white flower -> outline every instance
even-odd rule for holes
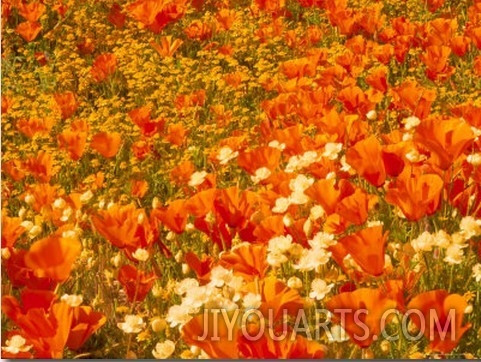
[[[253,176],[251,176],[251,180],[256,184],[266,179],[271,175],[271,170],[266,167],[261,167],[255,171],[255,175]]]
[[[278,143],[280,142],[276,140],[272,140],[274,141],[269,142],[268,146],[272,148],[275,148],[281,151],[283,151],[285,149],[286,145],[283,143]]]
[[[299,174],[295,179],[291,179],[289,183],[289,187],[291,191],[296,192],[303,192],[308,188],[314,183],[314,179],[306,177],[304,174]]]
[[[344,172],[348,172],[353,168],[347,163],[346,158],[346,157],[344,154],[341,158],[340,162],[342,167],[341,168],[340,170]],[[326,178],[327,180],[327,177]]]
[[[177,295],[183,295],[189,291],[191,289],[199,286],[199,282],[196,279],[192,278],[186,278],[176,284],[174,291]]]
[[[23,220],[25,221],[22,221],[20,225],[25,229],[28,231],[34,226],[33,222],[32,222],[28,220]]]
[[[344,329],[341,325],[337,325],[332,326],[330,331],[331,332],[327,334],[329,342],[331,343],[336,342],[342,342],[346,341],[350,338],[349,337]]]
[[[323,152],[322,156],[327,158],[331,160],[335,160],[338,158],[338,154],[341,152],[343,145],[342,143],[326,143],[324,152]]]
[[[166,321],[170,323],[170,327],[175,327],[178,325],[183,325],[189,322],[192,318],[193,317],[189,315],[189,309],[185,306],[177,305],[175,305],[170,307],[166,318]]]
[[[312,281],[311,286],[311,292],[309,293],[309,297],[314,299],[321,300],[325,298],[325,297],[331,290],[334,286],[334,284],[332,283],[328,285],[324,280],[317,278]]]
[[[337,244],[337,242],[334,238],[334,235],[329,233],[323,232],[318,232],[313,238],[312,240],[308,240],[309,245],[314,249],[316,248],[320,248],[324,249]]]
[[[449,264],[459,264],[461,263],[463,259],[462,258],[464,254],[462,249],[468,245],[451,244],[446,250],[446,256],[443,260]]]
[[[149,253],[146,249],[138,248],[132,255],[135,259],[139,261],[144,262],[149,259]]]
[[[208,173],[205,171],[197,171],[192,174],[188,183],[189,186],[194,187],[200,185],[205,181],[205,177],[206,177]]]
[[[219,155],[218,153],[217,158],[220,162],[220,164],[224,165],[228,163],[231,160],[237,157],[238,156],[238,152],[236,151],[234,152],[230,147],[226,146],[219,150]]]
[[[273,238],[269,240],[268,247],[268,251],[274,253],[281,253],[281,254],[286,252],[290,249],[293,240],[291,235],[287,235],[285,236],[281,235],[283,236],[279,236]]]
[[[403,121],[406,130],[410,130],[418,126],[421,122],[419,118],[415,116],[410,116],[412,117],[405,118]]]
[[[480,166],[481,164],[481,153],[476,153],[467,156],[466,161],[474,166]]]
[[[377,117],[377,112],[375,110],[371,110],[367,112],[366,117],[368,120],[372,120],[371,121],[376,119]]]
[[[412,149],[406,153],[405,156],[410,162],[415,163],[420,162],[426,159],[426,157],[425,156],[420,154],[417,149]]]
[[[154,350],[152,350],[152,352],[153,356],[157,359],[166,359],[168,358],[174,353],[175,349],[175,344],[174,342],[170,340],[166,340],[166,341],[161,343],[157,343]]]
[[[222,287],[232,279],[233,275],[232,271],[226,269],[221,266],[215,266],[211,271],[211,275],[210,277],[212,285],[213,285],[217,287]]]
[[[38,225],[34,225],[28,232],[29,233],[29,237],[32,239],[34,238],[42,232],[42,228]]]
[[[120,328],[123,332],[128,333],[138,333],[142,331],[145,327],[145,323],[142,318],[136,315],[126,315],[123,323],[117,323],[118,328]]]
[[[26,339],[19,335],[15,335],[10,338],[10,339],[6,341],[6,347],[2,347],[2,350],[6,352],[14,354],[18,354],[20,352],[26,352],[33,347],[32,346],[32,345],[27,346],[25,345],[26,341]]]
[[[439,230],[435,235],[434,237],[435,241],[435,245],[441,248],[448,248],[451,243],[451,236],[443,230]]]
[[[310,209],[310,213],[309,218],[313,220],[316,220],[324,216],[325,215],[325,211],[321,205],[315,205]]]
[[[89,190],[85,192],[79,198],[82,203],[86,203],[94,196],[91,190]]]
[[[66,303],[70,306],[72,307],[76,307],[81,305],[83,301],[83,296],[81,295],[71,295],[65,294],[61,297],[61,301],[65,302]]]
[[[302,205],[307,203],[308,201],[309,203],[309,199],[307,195],[305,195],[303,191],[295,191],[289,196],[290,203],[297,205]]]
[[[58,198],[54,201],[53,206],[54,208],[61,209],[65,207],[66,205],[66,203],[64,199],[62,198]]]
[[[298,289],[302,288],[302,282],[300,278],[294,276],[290,278],[289,278],[287,282],[287,286],[290,288],[294,289]]]
[[[275,253],[271,252],[272,253],[268,253],[267,258],[267,263],[272,266],[274,267],[278,267],[283,263],[287,262],[288,260],[288,258],[283,254],[279,253]]]
[[[193,287],[187,290],[186,296],[181,304],[195,308],[200,308],[203,304],[207,302],[209,298],[213,293],[213,286],[201,286]]]
[[[289,206],[290,206],[290,202],[289,198],[281,197],[276,199],[275,205],[272,209],[272,212],[277,213],[282,213],[286,212]]]
[[[262,299],[260,294],[256,294],[248,292],[243,298],[243,304],[244,308],[249,309],[255,309],[259,308],[262,302]]]
[[[429,232],[425,231],[417,238],[411,241],[411,245],[416,252],[423,251],[431,251],[433,246],[437,243],[433,235],[432,236]]]
[[[474,265],[472,269],[473,275],[473,276],[478,284],[481,280],[481,264],[479,263],[475,265]]]
[[[460,223],[460,228],[465,240],[468,240],[475,236],[481,235],[481,220],[477,220],[471,216],[465,216],[467,217],[463,217]]]
[[[293,267],[298,270],[303,271],[308,271],[316,269],[320,265],[324,265],[329,261],[331,254],[330,252],[327,252],[323,249],[311,249],[309,250],[304,250],[299,260]]]

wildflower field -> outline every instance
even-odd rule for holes
[[[2,358],[315,358],[481,358],[481,0],[2,0],[1,116],[2,174],[1,264],[2,276]]]

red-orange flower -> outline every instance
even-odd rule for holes
[[[25,41],[30,42],[36,39],[38,35],[42,29],[42,27],[40,23],[36,21],[27,21],[20,23],[15,29],[15,30]]]
[[[416,221],[426,215],[430,215],[436,212],[439,206],[441,197],[441,192],[443,188],[443,182],[440,176],[436,174],[422,174],[418,171],[411,172],[411,169],[406,168],[393,183],[389,185],[385,198],[388,203],[393,204],[399,207],[408,220]]]
[[[155,281],[158,278],[154,272],[148,274],[138,269],[132,265],[124,265],[119,269],[118,279],[124,288],[125,291],[130,302],[139,301],[143,301],[152,288]]]
[[[379,336],[381,332],[383,314],[391,309],[396,308],[397,302],[389,298],[387,294],[380,289],[374,289],[362,288],[351,292],[340,293],[329,300],[326,304],[327,308],[333,313],[333,321],[341,324],[353,342],[362,348],[369,347]]]
[[[449,353],[457,346],[462,336],[471,326],[469,323],[463,326],[463,321],[464,311],[468,304],[463,296],[456,294],[450,294],[444,290],[433,290],[418,295],[411,300],[406,309],[417,311],[422,313],[412,313],[409,315],[411,320],[430,341],[429,348],[435,352]]]
[[[47,277],[55,280],[59,282],[65,281],[70,275],[74,262],[80,254],[82,246],[78,239],[73,237],[63,237],[59,235],[51,235],[32,244],[25,256],[25,262],[26,266],[34,270],[35,275],[39,277]]]
[[[90,337],[94,333],[104,325],[107,319],[102,313],[96,312],[89,306],[80,306],[73,308],[73,311],[71,329],[66,344],[67,347],[72,350],[76,350],[82,347],[83,345]]]
[[[120,148],[121,142],[121,135],[117,132],[109,132],[111,133],[104,132],[100,132],[92,137],[91,147],[98,152],[103,156],[107,158],[111,158],[115,156]]]
[[[115,72],[117,65],[117,60],[114,54],[110,53],[105,53],[98,56],[94,61],[91,68],[90,72],[94,80],[99,83],[105,80],[112,74]]]

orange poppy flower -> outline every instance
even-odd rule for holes
[[[195,167],[193,163],[189,160],[186,160],[181,163],[177,166],[172,169],[170,173],[170,177],[173,182],[180,184],[187,184],[189,181],[191,176],[195,171]]]
[[[232,26],[236,19],[236,15],[237,15],[236,11],[234,9],[228,10],[230,9],[221,9],[217,12],[216,17],[216,19],[218,23],[222,28],[224,30],[229,30]]]
[[[36,184],[27,188],[27,192],[33,196],[33,200],[32,208],[38,213],[42,213],[51,209],[51,206],[57,196],[57,186],[53,186],[47,183],[36,183]]]
[[[143,301],[152,288],[155,281],[158,277],[153,272],[148,274],[138,269],[132,265],[125,265],[120,268],[118,275],[118,279],[124,288],[127,295],[129,301],[132,302]]]
[[[376,68],[370,72],[368,76],[366,76],[366,81],[371,87],[384,93],[386,92],[389,86],[387,82],[387,68],[382,66]]]
[[[161,12],[164,6],[163,2],[152,0],[138,0],[126,7],[128,14],[138,21],[146,25],[150,25],[154,23],[156,19],[157,14]]]
[[[269,266],[266,261],[266,245],[257,245],[249,244],[247,245],[242,245],[231,250],[221,254],[219,264],[220,265],[229,270],[233,270],[234,274],[241,276],[248,282],[254,281],[255,278],[263,279],[265,276]]]
[[[97,215],[92,216],[92,222],[98,232],[111,243],[115,246],[122,249],[127,248],[133,252],[138,248],[145,248],[149,246],[154,242],[151,228],[144,210],[142,209],[136,209],[135,205],[131,204],[123,206],[118,204],[114,204],[106,210],[99,210]]]
[[[390,309],[396,308],[397,302],[392,300],[380,289],[374,289],[362,288],[354,291],[341,293],[333,297],[327,301],[326,306],[333,314],[333,319],[336,323],[340,323],[347,333],[353,342],[362,348],[367,348],[378,338],[381,332],[381,319],[384,313]]]
[[[223,311],[224,316],[219,314],[215,314],[211,311],[207,311],[197,316],[196,316],[183,326],[181,330],[182,338],[188,345],[201,347],[210,358],[221,359],[235,359],[239,358],[237,343],[238,335],[240,331],[234,319],[239,314],[234,311]],[[232,324],[227,325],[228,321],[232,321]]]
[[[178,39],[172,40],[172,36],[168,35],[170,36],[164,36],[160,38],[160,44],[153,42],[150,43],[152,47],[156,50],[161,57],[172,57],[176,51],[183,43],[182,39]]]
[[[383,233],[382,226],[375,226],[363,229],[339,239],[338,243],[342,244],[347,251],[361,268],[365,272],[375,276],[378,276],[382,274],[384,269],[385,255],[385,246],[388,236],[388,232]]]
[[[90,73],[95,81],[98,83],[102,82],[115,72],[117,65],[117,60],[114,54],[110,53],[104,53],[95,58],[91,68]]]
[[[22,161],[14,159],[15,160],[11,160],[2,162],[2,170],[11,177],[14,181],[18,181],[22,180],[25,176],[25,174],[24,165]]]
[[[82,156],[85,150],[87,142],[87,132],[79,132],[67,129],[60,133],[57,137],[59,148],[67,151],[70,158],[75,161],[79,160]]]
[[[32,22],[30,21],[26,21],[21,23],[15,28],[16,33],[18,33],[25,41],[30,42],[36,39],[42,29],[42,27],[40,23],[36,21]]]
[[[394,98],[394,103],[400,108],[409,110],[411,114],[413,114],[420,119],[426,118],[429,114],[431,110],[431,105],[436,98],[436,91],[432,89],[427,89],[420,86],[414,81],[409,80],[404,82],[399,86],[393,89],[392,94]]]
[[[358,174],[365,178],[368,182],[377,187],[381,186],[384,184],[386,177],[386,172],[383,161],[381,145],[375,136],[370,136],[370,137],[361,141],[357,142],[354,146],[349,148],[346,153],[346,161],[356,170]]]
[[[63,237],[59,235],[51,235],[32,244],[25,256],[25,262],[26,266],[33,269],[36,276],[41,277],[48,277],[60,282],[65,281],[70,275],[74,263],[81,251],[81,244],[77,238],[69,237]]]
[[[433,45],[426,47],[426,53],[420,54],[420,60],[427,66],[426,73],[429,79],[434,80],[440,79],[445,80],[455,72],[455,68],[448,65],[448,58],[451,52],[451,48],[447,46],[441,45]]]
[[[440,176],[436,174],[421,174],[419,170],[415,169],[411,172],[410,168],[405,168],[404,170],[394,182],[389,185],[385,199],[389,203],[398,206],[409,221],[416,221],[426,215],[430,215],[436,212],[440,204],[441,194],[443,187],[443,182]]]
[[[110,158],[114,157],[117,153],[121,145],[121,137],[120,133],[116,132],[100,132],[92,136],[91,147],[98,152],[105,158]]]
[[[48,153],[44,151],[39,151],[37,155],[29,158],[25,163],[25,168],[37,179],[41,182],[49,182],[52,176],[54,168],[53,167],[53,161],[52,156]]]
[[[358,187],[353,194],[345,197],[337,204],[336,209],[336,213],[340,215],[345,220],[356,225],[360,225],[364,224],[367,220],[369,211],[378,201],[378,197],[374,195],[371,195]]]
[[[282,215],[274,215],[270,216],[263,216],[262,220],[255,227],[253,234],[256,238],[256,241],[262,243],[267,243],[272,237],[283,235],[285,231],[285,228]]]
[[[55,101],[59,107],[61,111],[62,119],[68,119],[74,114],[77,109],[79,105],[77,101],[73,92],[66,92],[64,93],[55,93],[54,96]]]
[[[241,152],[237,158],[237,161],[240,167],[244,169],[253,176],[258,168],[265,167],[272,171],[278,166],[281,156],[281,151],[275,148],[267,146],[262,146],[249,151],[245,151]]]
[[[27,20],[31,22],[35,22],[39,20],[40,17],[44,14],[46,10],[46,6],[43,3],[39,2],[33,2],[27,3],[22,1],[17,4],[17,8],[20,15],[22,16]]]
[[[266,278],[248,283],[243,289],[247,292],[261,295],[262,304],[258,309],[263,317],[269,316],[270,320],[274,324],[283,318],[284,312],[287,311],[287,315],[296,316],[304,309],[304,302],[303,300],[297,291],[288,287],[282,282],[278,280],[273,276],[268,276]]]
[[[132,180],[131,183],[131,192],[132,196],[139,198],[142,198],[146,193],[148,189],[148,182],[144,180]]]
[[[452,166],[453,162],[472,144],[475,136],[468,123],[458,118],[442,119],[435,117],[429,117],[421,122],[416,128],[414,136],[414,141],[426,147],[431,153],[430,161],[443,170],[445,170]]]
[[[99,312],[95,312],[90,306],[79,306],[74,308],[73,309],[72,322],[71,327],[66,344],[67,347],[72,350],[79,350],[89,338],[94,333],[104,325],[107,319],[105,315]]]
[[[188,27],[184,29],[184,33],[186,34],[188,38],[203,41],[211,38],[214,30],[212,25],[207,23],[205,23],[199,20],[194,20]]]
[[[335,179],[322,179],[317,181],[303,192],[308,196],[320,204],[328,215],[335,213],[338,204],[340,200],[354,193],[356,188],[348,181],[342,178],[337,185]]]
[[[260,338],[253,340],[248,338],[241,333],[238,337],[238,347],[240,357],[248,359],[319,359],[323,358],[326,351],[326,347],[315,341],[310,340],[292,331],[290,326],[283,325],[270,330],[266,329]],[[279,337],[273,339],[274,335]]]
[[[175,124],[170,124],[168,127],[167,134],[165,138],[166,140],[172,144],[177,146],[181,146],[185,141],[186,140],[186,136],[188,132],[185,128],[182,123],[177,123]]]
[[[444,290],[432,290],[418,295],[411,300],[407,306],[408,310],[415,310],[421,312],[422,316],[415,312],[409,315],[411,320],[430,341],[429,348],[435,352],[450,353],[458,344],[462,336],[471,326],[469,323],[463,326],[463,321],[464,311],[468,304],[463,296],[456,294],[450,294]]]
[[[44,359],[62,359],[64,350],[69,334],[72,321],[72,309],[66,302],[55,302],[56,297],[53,292],[27,290],[22,291],[21,297],[22,305],[12,296],[4,296],[2,299],[2,311],[21,329],[21,333],[26,337],[28,344],[32,345],[35,352],[35,358]]]
[[[450,44],[451,49],[453,53],[457,55],[458,57],[462,57],[467,53],[469,49],[471,44],[471,40],[470,38],[465,36],[459,35],[460,36],[455,36],[451,39]]]
[[[186,201],[185,207],[189,214],[193,215],[196,217],[203,217],[212,210],[216,193],[216,188],[211,188],[197,193]]]
[[[188,214],[188,210],[186,208],[186,200],[182,199],[178,199],[171,202],[167,207],[160,209],[153,209],[151,215],[153,217],[158,220],[174,232],[178,234],[182,234],[185,230],[185,227],[187,223]]]
[[[1,248],[13,248],[18,238],[24,233],[25,229],[22,225],[21,227],[22,220],[20,218],[7,216],[7,213],[5,209],[2,209],[1,232]]]
[[[232,228],[244,226],[246,222],[254,211],[254,206],[256,199],[256,193],[249,191],[241,191],[235,186],[224,189],[217,190],[217,195],[214,204],[215,209],[226,223]]]
[[[205,284],[210,282],[210,272],[214,264],[214,259],[210,256],[204,254],[201,259],[193,252],[190,251],[186,253],[184,258],[189,267],[194,271],[197,277],[201,284]]]
[[[42,135],[48,135],[55,123],[53,119],[49,118],[44,119],[21,119],[17,121],[16,126],[19,131],[25,135],[30,138],[37,134]]]
[[[34,274],[34,270],[26,266],[24,257],[28,250],[20,249],[12,249],[10,259],[3,261],[7,273],[8,279],[14,288],[18,288],[25,287],[37,290],[54,290],[58,283],[50,278],[42,278],[38,277]]]
[[[117,28],[121,29],[124,25],[126,20],[126,15],[122,12],[122,8],[118,3],[114,3],[111,7],[109,13],[107,17],[107,20]]]
[[[434,13],[435,12],[441,7],[444,5],[445,1],[446,0],[427,0],[426,3],[428,6],[429,11]]]

